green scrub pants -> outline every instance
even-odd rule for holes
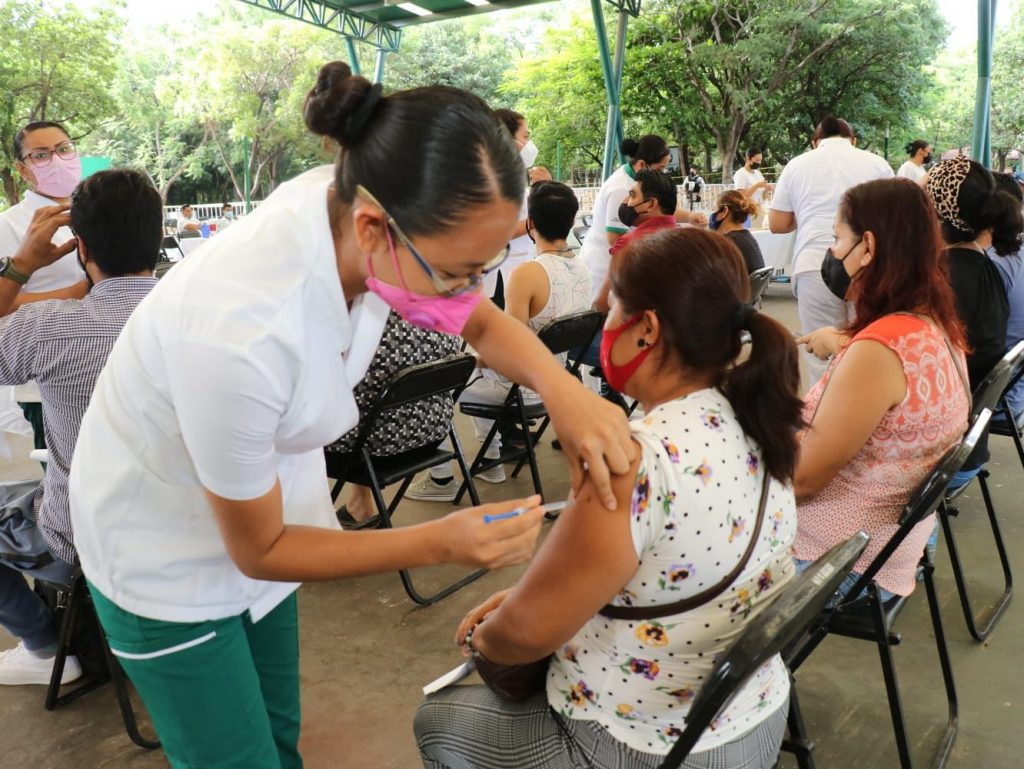
[[[173,769],[301,769],[303,763],[298,751],[300,724],[297,600],[295,593],[255,624],[248,614],[200,623],[175,623],[149,619],[125,612],[90,585],[96,608],[111,648],[142,698]]]

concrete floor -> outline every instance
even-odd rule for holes
[[[420,765],[411,733],[411,719],[424,684],[461,662],[451,638],[459,618],[487,595],[514,582],[522,567],[490,574],[433,607],[418,609],[407,599],[396,574],[303,587],[300,596],[304,728],[301,746],[309,768],[369,767],[410,769]],[[940,544],[937,577],[960,696],[961,726],[950,768],[1024,766],[1024,731],[1020,731],[1019,638],[1024,631],[1024,612],[1013,603],[989,643],[977,644],[966,633],[945,553]],[[808,729],[816,740],[819,768],[896,767],[897,761],[877,656],[872,644],[844,639],[828,639],[798,673],[798,684]],[[43,711],[43,687],[0,687],[0,766],[40,769],[149,768],[168,766],[161,753],[138,750],[125,736],[109,686],[54,712]],[[895,652],[915,758],[920,765],[928,764],[945,719],[945,703],[923,591],[913,597],[898,624],[905,641]],[[1013,562],[1024,563],[1024,522],[1019,518],[1024,478],[1009,440],[993,438],[992,488]],[[979,606],[1001,586],[979,493],[965,495],[957,528]],[[560,499],[567,489],[563,460],[546,445],[541,452],[542,473],[548,499]],[[764,310],[796,329],[795,304],[785,287],[771,287]],[[528,494],[528,473],[499,487],[480,484],[485,501]],[[399,514],[401,523],[444,513],[446,505],[405,502]],[[38,466],[23,460],[0,465],[0,479],[38,475]],[[460,571],[439,567],[416,575],[427,589]],[[0,649],[14,644],[0,629]],[[791,758],[783,756],[780,767],[795,767]],[[15,455],[27,455],[27,442]]]

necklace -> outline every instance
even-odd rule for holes
[[[976,250],[982,254],[986,254],[986,250],[979,245],[975,239],[971,241],[963,241],[952,245],[948,248],[969,248],[973,246],[972,250]]]
[[[575,256],[575,252],[567,248],[565,249],[546,250],[539,253],[537,256],[547,254],[559,256],[565,258],[571,258]]]

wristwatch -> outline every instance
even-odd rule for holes
[[[23,286],[29,281],[30,276],[23,273],[16,269],[12,257],[4,257],[0,259],[0,277],[7,278]]]

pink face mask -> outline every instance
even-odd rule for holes
[[[63,159],[55,154],[48,165],[42,168],[31,166],[30,167],[36,179],[36,189],[40,194],[55,198],[69,198],[81,179],[81,160],[77,155],[73,158]]]
[[[366,288],[379,296],[406,321],[416,326],[453,335],[460,335],[473,312],[483,298],[479,291],[469,292],[450,297],[421,295],[408,290],[400,269],[395,248],[389,229],[385,228],[392,263],[402,287],[395,286],[382,282],[375,276],[371,258],[367,254],[367,264],[370,277],[366,279]]]

